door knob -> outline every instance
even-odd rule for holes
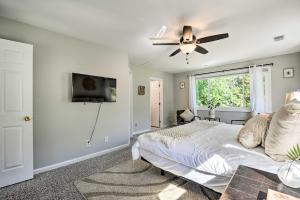
[[[31,121],[31,117],[29,116],[25,116],[24,119],[24,121]]]

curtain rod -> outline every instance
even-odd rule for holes
[[[250,67],[254,67],[254,65],[249,65],[251,66],[238,68],[223,70],[217,71],[204,73],[192,74],[191,76],[205,75],[210,74],[218,73],[223,72],[232,71],[244,69],[248,69]],[[273,63],[266,63],[268,64],[264,64],[256,65],[256,67],[272,66],[275,64]]]

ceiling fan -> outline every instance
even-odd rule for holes
[[[169,55],[171,57],[181,52],[187,55],[188,55],[192,52],[195,51],[202,54],[207,54],[208,52],[207,50],[200,46],[199,45],[199,44],[206,43],[222,39],[228,38],[229,36],[229,34],[227,33],[209,36],[197,39],[195,35],[193,35],[192,30],[192,26],[184,26],[183,29],[183,33],[179,41],[180,42],[162,43],[153,43],[153,45],[179,45],[179,48]]]

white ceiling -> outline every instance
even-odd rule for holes
[[[125,50],[129,53],[130,64],[134,66],[147,66],[174,73],[237,62],[300,51],[300,0],[168,0],[50,0],[0,0],[0,15],[6,17],[85,40]],[[192,25],[197,37],[228,32],[230,37],[224,40],[203,44],[209,53],[204,55],[193,52],[190,56],[190,65],[185,64],[185,55],[179,54],[171,58],[167,56],[178,48],[174,46],[153,46],[149,38],[154,37],[164,24],[167,28],[164,37],[176,38],[183,25]],[[285,40],[278,42],[273,42],[273,36],[285,34]]]

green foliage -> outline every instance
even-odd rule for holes
[[[220,102],[219,104],[218,100],[216,100],[212,99],[214,100],[209,100],[208,103],[208,108],[211,110],[216,108],[220,106]]]
[[[198,102],[196,102],[198,106],[207,106],[208,104],[208,79],[204,79],[206,80],[197,80],[196,83],[196,101]]]
[[[294,146],[293,146],[288,153],[288,157],[292,160],[295,161],[295,160],[299,160],[300,158],[300,148],[298,144]]]
[[[225,76],[207,79],[197,80],[196,83],[196,102],[198,106],[203,106],[216,105],[218,104],[223,107],[250,107],[250,78],[249,74],[242,74],[240,75],[235,75]]]

